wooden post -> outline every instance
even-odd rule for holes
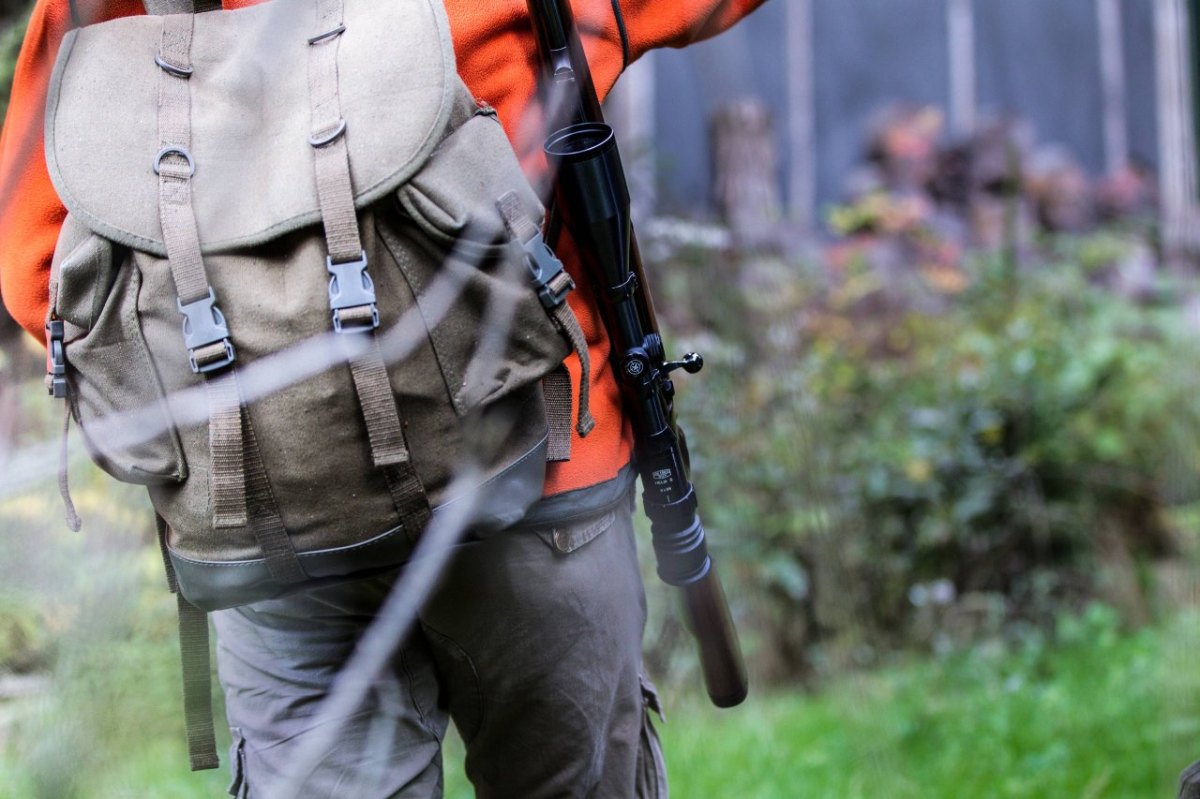
[[[977,110],[975,29],[973,0],[947,0],[947,11],[948,45],[950,73],[950,108],[951,130],[955,138],[964,139],[974,134],[977,122]]]
[[[788,83],[788,119],[790,167],[788,178],[789,216],[792,222],[802,230],[810,230],[816,222],[817,184],[816,168],[817,150],[815,123],[815,76],[813,54],[813,13],[812,0],[789,0],[786,9],[786,51]]]
[[[1196,151],[1191,74],[1188,10],[1182,0],[1155,0],[1156,89],[1159,127],[1159,174],[1164,249],[1169,257],[1175,257],[1200,246],[1200,199],[1197,195]]]
[[[1111,176],[1121,172],[1128,166],[1129,150],[1127,122],[1128,118],[1126,90],[1123,24],[1119,0],[1096,0],[1099,40],[1100,67],[1103,96],[1104,139],[1107,171]]]
[[[776,170],[777,158],[772,118],[769,110],[760,100],[747,98],[722,107],[713,115],[714,194],[721,218],[730,228],[736,242],[747,247],[757,247],[769,244],[781,218],[781,200]]]

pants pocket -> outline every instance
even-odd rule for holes
[[[600,515],[562,523],[549,527],[532,528],[534,532],[549,546],[562,556],[576,551],[592,541],[613,526],[616,516],[615,512],[609,511]]]
[[[636,799],[666,799],[669,795],[666,767],[660,740],[651,717],[652,713],[663,719],[661,705],[654,686],[646,677],[639,675],[644,707],[636,781]]]
[[[233,739],[230,751],[231,775],[231,782],[227,790],[228,794],[236,799],[249,799],[249,784],[247,778],[245,764],[245,742],[240,728],[234,727],[231,731]]]

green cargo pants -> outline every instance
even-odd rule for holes
[[[218,666],[233,736],[231,795],[256,799],[275,799],[270,789],[286,773],[313,768],[299,795],[308,799],[442,796],[441,744],[451,717],[466,745],[466,772],[480,797],[650,797],[666,797],[666,779],[657,738],[648,714],[658,703],[641,670],[641,639],[645,621],[645,602],[634,545],[630,502],[625,496],[617,506],[569,522],[519,527],[459,547],[441,584],[420,616],[419,628],[395,653],[392,670],[370,690],[370,700],[350,717],[329,722],[314,719],[321,699],[398,576],[367,579],[213,614],[218,640]],[[324,723],[341,724],[335,745],[318,764],[293,762],[307,736]]]

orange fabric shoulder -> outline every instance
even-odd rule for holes
[[[0,137],[0,294],[13,317],[30,333],[42,339],[48,299],[49,266],[65,211],[51,184],[44,157],[43,120],[47,88],[60,43],[71,26],[68,0],[37,0],[16,65],[9,108]],[[143,12],[139,0],[105,2],[101,0],[79,0],[80,14],[88,21],[100,21]]]

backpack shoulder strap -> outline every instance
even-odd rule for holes
[[[151,15],[162,15],[188,13],[200,13],[222,9],[222,0],[143,0],[146,12]]]

